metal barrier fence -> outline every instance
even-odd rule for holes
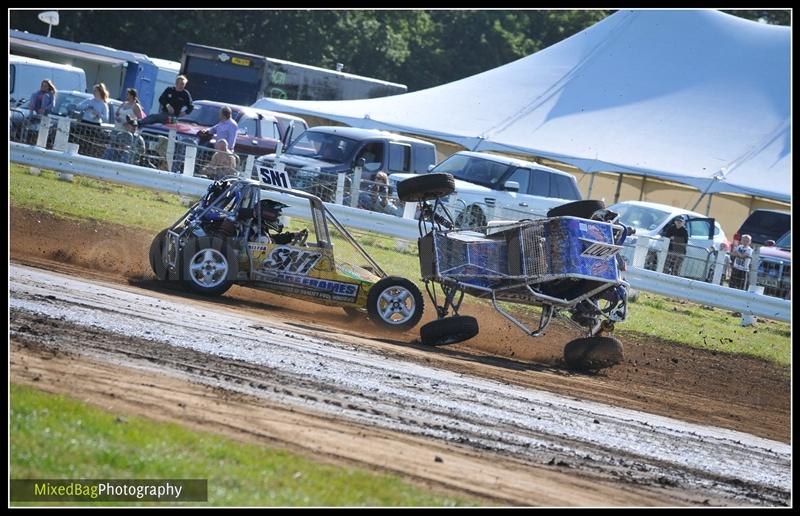
[[[75,144],[79,155],[98,158],[191,176],[213,179],[227,175],[237,175],[259,180],[258,171],[254,164],[258,156],[242,153],[231,153],[222,156],[218,163],[212,161],[216,152],[213,148],[197,144],[194,138],[186,135],[178,134],[173,129],[167,136],[142,130],[134,134],[118,130],[111,124],[96,125],[65,117],[53,116],[46,117],[28,116],[22,110],[13,110],[10,119],[10,140],[49,149],[65,151],[68,144]],[[378,181],[356,168],[340,174],[318,174],[315,178],[302,177],[297,171],[287,170],[293,187],[315,194],[325,201],[401,217],[403,213],[403,204],[397,198],[396,192],[386,182]]]

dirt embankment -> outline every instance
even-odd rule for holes
[[[465,304],[462,313],[475,316],[480,320],[481,334],[468,342],[436,349],[427,349],[413,342],[418,337],[414,330],[398,336],[377,331],[369,322],[347,320],[340,309],[321,306],[236,286],[222,298],[210,301],[155,285],[146,255],[153,235],[149,232],[106,223],[68,220],[41,212],[11,208],[11,256],[14,261],[84,277],[130,284],[137,287],[159,290],[166,295],[176,295],[225,306],[232,310],[262,314],[324,333],[332,331],[376,339],[374,344],[387,352],[405,355],[410,359],[434,362],[439,366],[577,397],[645,411],[694,422],[729,428],[785,442],[789,441],[790,402],[788,370],[757,359],[698,350],[652,338],[624,339],[626,358],[623,364],[596,375],[575,374],[560,366],[564,343],[578,335],[577,331],[560,321],[555,321],[545,336],[532,340],[491,309],[476,303]],[[428,309],[423,322],[435,315]]]

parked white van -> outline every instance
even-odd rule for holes
[[[86,91],[86,78],[84,70],[73,66],[61,64],[15,55],[9,55],[9,102],[11,106],[26,104],[30,99],[31,94],[39,89],[42,81],[48,79],[53,82],[57,90],[72,90],[82,92]]]

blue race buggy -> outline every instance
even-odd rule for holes
[[[467,340],[478,334],[478,322],[474,317],[458,315],[465,294],[490,300],[495,310],[531,337],[540,336],[555,315],[566,313],[569,320],[586,332],[586,337],[573,340],[565,346],[564,359],[570,367],[594,370],[614,365],[622,360],[622,344],[616,339],[602,334],[613,331],[614,324],[626,318],[628,284],[619,276],[625,265],[619,252],[630,229],[617,222],[618,215],[606,209],[601,201],[578,201],[553,208],[547,214],[547,218],[509,222],[497,221],[486,226],[457,229],[447,206],[447,199],[455,187],[451,174],[435,173],[408,178],[397,185],[400,201],[418,203],[419,251],[421,274],[428,294],[436,309],[438,318],[421,327],[421,343],[428,345],[443,345]],[[524,323],[502,306],[501,302],[538,306],[542,309],[535,326]]]

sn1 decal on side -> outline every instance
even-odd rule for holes
[[[263,263],[265,267],[282,271],[287,271],[300,274],[306,274],[311,270],[321,257],[321,253],[314,253],[300,250],[289,247],[277,247],[271,252],[269,256]]]
[[[280,170],[266,167],[259,167],[259,176],[262,183],[273,186],[289,189],[291,189],[288,173],[284,170]]]

